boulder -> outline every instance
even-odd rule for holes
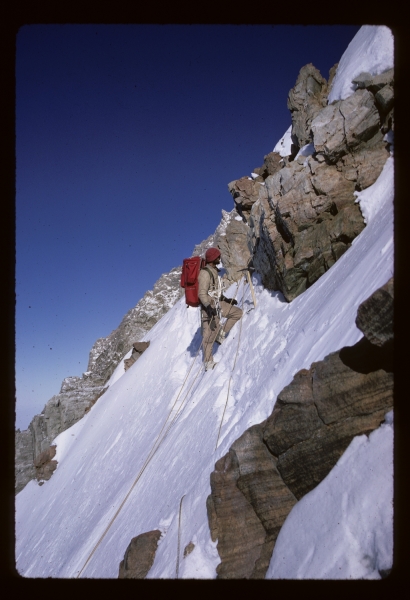
[[[153,565],[158,543],[162,533],[158,530],[148,531],[132,538],[125,552],[124,559],[120,562],[118,579],[144,579]]]

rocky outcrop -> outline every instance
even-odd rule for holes
[[[124,360],[124,368],[125,372],[130,366],[135,363],[145,350],[149,347],[150,343],[149,341],[145,342],[134,342],[131,356],[127,359]]]
[[[365,226],[354,192],[371,186],[380,174],[389,155],[389,144],[384,139],[385,128],[393,124],[392,102],[389,98],[392,87],[392,73],[367,81],[351,97],[326,106],[328,85],[312,65],[308,65],[301,70],[295,87],[289,92],[289,106],[292,112],[292,130],[295,142],[303,149],[294,161],[282,162],[278,159],[276,165],[281,167],[262,181],[261,168],[253,177],[244,177],[228,185],[238,211],[248,225],[248,243],[253,264],[262,277],[262,283],[266,288],[281,291],[287,301],[291,301],[309,287],[341,257]],[[384,91],[386,103],[375,97]]]
[[[33,439],[32,434],[30,430],[25,430],[21,431],[18,429],[15,434],[15,490],[17,494],[20,490],[21,491],[28,481],[35,478],[34,456]]]
[[[211,494],[207,500],[208,521],[213,541],[219,540],[217,547],[221,560],[217,568],[217,578],[264,578],[278,533],[293,505],[322,481],[334,466],[355,436],[367,435],[382,423],[385,415],[393,406],[392,314],[393,284],[392,279],[359,307],[358,318],[366,337],[353,346],[344,348],[329,355],[322,361],[312,364],[310,368],[299,371],[278,396],[273,412],[265,422],[251,427],[231,446],[228,453],[217,462],[211,477]],[[375,316],[378,311],[381,319],[376,323]]]
[[[326,79],[323,78],[318,70],[311,63],[306,65],[300,70],[295,86],[289,92],[288,97],[287,106],[291,113],[292,121],[292,141],[294,145],[300,148],[308,144],[312,141],[311,128],[312,119],[326,106],[328,86]]]
[[[157,547],[161,534],[160,530],[154,530],[138,535],[132,539],[119,566],[119,579],[144,579],[153,565]]]
[[[56,445],[52,445],[44,451],[35,459],[34,464],[35,469],[36,477],[40,484],[49,479],[57,467],[57,461],[53,460],[56,453]]]

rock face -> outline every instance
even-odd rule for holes
[[[355,436],[367,435],[382,423],[385,415],[393,406],[393,365],[391,349],[392,337],[383,332],[392,331],[392,317],[393,281],[391,280],[359,307],[360,323],[366,337],[353,346],[344,348],[327,356],[324,360],[298,372],[291,383],[279,394],[273,412],[266,421],[250,428],[232,445],[228,453],[217,462],[211,477],[211,494],[207,500],[208,521],[213,542],[218,540],[217,548],[222,562],[217,567],[217,578],[264,578],[279,531],[293,505],[322,481],[334,466]],[[374,318],[377,312],[382,316],[377,324]],[[385,341],[380,345],[382,331]]]
[[[132,539],[119,566],[119,579],[144,579],[148,573],[153,564],[157,547],[161,534],[160,530],[154,530],[139,535]]]
[[[318,70],[311,63],[304,66],[300,71],[294,88],[291,89],[288,95],[287,106],[291,113],[292,119],[292,140],[294,144],[300,148],[308,144],[312,141],[311,130],[311,123],[313,119],[322,109],[326,105],[328,85],[326,79],[323,78]]]
[[[376,181],[389,155],[389,143],[383,139],[386,132],[393,127],[393,70],[374,78],[364,77],[355,93],[347,99],[326,106],[330,85],[311,64],[302,68],[294,88],[289,92],[288,105],[292,115],[292,139],[296,148],[303,148],[294,161],[291,156],[284,162],[277,153],[274,160],[255,170],[254,177],[244,177],[227,185],[238,213],[242,218],[247,232],[247,243],[253,265],[262,277],[262,283],[266,288],[281,291],[287,301],[291,301],[309,287],[342,256],[365,225],[354,192],[367,188]]]
[[[18,429],[15,434],[15,488],[17,494],[25,486],[28,481],[35,478],[34,456],[33,439],[31,431],[27,430],[21,431]]]

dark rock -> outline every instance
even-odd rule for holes
[[[261,550],[266,538],[266,532],[261,522],[250,504],[235,484],[239,476],[239,464],[234,451],[230,450],[228,454],[219,460],[215,465],[215,470],[211,475],[211,486],[213,503],[217,519],[218,541],[218,551],[222,561],[217,568],[217,578],[248,578],[252,576],[257,561],[261,556]]]
[[[394,283],[394,278],[391,278],[385,285],[377,290],[365,301],[359,306],[356,321],[356,325],[364,334],[367,339],[373,344],[380,347],[387,342],[393,339]]]
[[[392,398],[386,409],[368,415],[349,418],[321,428],[315,431],[309,439],[293,446],[279,457],[277,467],[284,481],[295,496],[299,500],[307,493],[313,489],[324,479],[334,466],[347,448],[354,437],[363,434],[367,435],[383,422],[385,413],[392,408]]]
[[[296,374],[291,384],[284,388],[279,394],[275,405],[275,409],[267,420],[263,434],[263,439],[272,454],[277,457],[295,444],[310,438],[315,431],[324,425],[319,417],[313,399],[312,372],[304,369]]]
[[[138,535],[132,539],[119,566],[119,573],[118,578],[123,579],[144,579],[153,565],[158,543],[161,533],[158,529]]]

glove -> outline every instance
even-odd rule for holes
[[[231,304],[232,305],[237,305],[237,300],[235,299],[231,299],[224,296],[222,296],[221,300]]]
[[[217,312],[215,308],[214,309],[211,305],[207,305],[209,306],[204,307],[208,317],[210,319],[213,317],[217,316]]]

